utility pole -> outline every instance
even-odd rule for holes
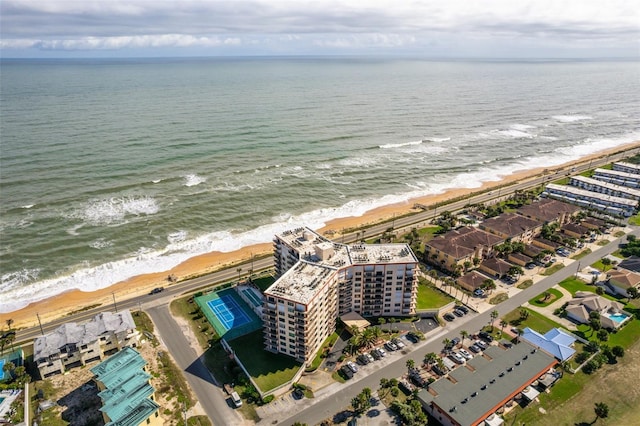
[[[114,309],[116,313],[118,312],[117,307],[116,301],[115,292],[112,292],[114,307]]]
[[[37,318],[39,325],[40,330],[42,335],[44,336],[44,333],[40,318],[38,313],[36,313]]]
[[[183,400],[183,406],[184,422],[185,426],[187,426],[187,415],[186,404]]]

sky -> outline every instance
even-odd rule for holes
[[[391,55],[442,58],[640,58],[640,8],[634,0],[308,0],[1,0],[0,5],[0,57],[147,57],[190,56]]]

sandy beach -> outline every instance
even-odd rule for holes
[[[100,304],[110,310],[114,295],[119,300],[123,300],[147,293],[154,287],[167,286],[167,278],[170,273],[180,280],[218,270],[236,263],[248,260],[253,256],[270,254],[273,245],[269,242],[242,248],[232,252],[213,252],[192,258],[168,271],[137,276],[97,291],[91,292],[73,290],[48,299],[33,303],[22,309],[10,313],[0,314],[0,323],[5,324],[7,319],[12,319],[14,328],[37,326],[37,313],[43,323],[63,316],[70,312],[87,306]],[[454,189],[441,194],[433,195],[410,200],[404,203],[391,205],[373,209],[358,217],[349,217],[333,220],[317,231],[321,233],[331,230],[339,232],[344,229],[351,230],[387,220],[394,216],[415,212],[414,204],[432,205],[472,193],[522,180],[542,174],[545,168],[541,168],[516,172],[499,181],[484,183],[481,188],[469,189]],[[569,168],[574,164],[606,156],[613,153],[640,147],[640,140],[608,150],[604,150],[576,161],[548,169],[551,171],[563,168]],[[340,234],[336,233],[332,238],[339,238]]]

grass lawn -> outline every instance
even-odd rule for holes
[[[292,358],[285,355],[268,352],[264,350],[263,335],[263,330],[258,330],[254,332],[240,337],[228,342],[255,382],[262,391],[268,391],[292,379],[295,374],[302,366]]]
[[[636,215],[635,215],[630,218],[629,219],[629,224],[634,225],[640,225],[640,214]]]
[[[524,320],[520,319],[520,308],[519,308],[512,311],[503,317],[504,320],[511,325],[519,327],[521,329],[528,327],[538,332],[543,334],[552,329],[552,328],[561,327],[558,323],[532,310],[524,308],[529,312],[529,316]]]
[[[529,279],[528,279],[523,282],[517,285],[517,288],[523,290],[528,288],[534,284],[533,280]]]
[[[605,246],[609,244],[611,242],[607,239],[603,239],[599,241],[596,244],[599,246]]]
[[[540,307],[545,307],[549,305],[555,301],[562,298],[563,294],[560,291],[553,288],[551,288],[546,292],[541,293],[528,301],[532,305]],[[547,292],[549,295],[545,298]]]
[[[426,280],[421,280],[418,286],[417,303],[416,307],[418,310],[423,309],[435,309],[446,305],[454,300],[452,297],[443,292],[431,285],[426,284]]]
[[[581,280],[573,277],[569,277],[559,283],[559,285],[568,291],[573,295],[578,291],[583,291],[590,292],[595,294],[596,287],[588,284]],[[620,300],[606,293],[601,296],[614,301],[618,301]]]
[[[441,232],[442,227],[438,226],[428,226],[430,227],[422,228],[418,229],[418,234],[423,241],[428,241],[432,239],[440,230]]]
[[[539,275],[547,276],[551,275],[563,268],[564,268],[564,265],[562,264],[557,263],[557,264],[545,269],[546,270]]]
[[[572,256],[570,257],[573,259],[578,260],[582,258],[591,253],[592,253],[592,250],[589,248],[587,248]]]
[[[508,294],[506,293],[499,293],[493,297],[490,300],[489,298],[489,303],[493,305],[496,305],[501,303],[508,299]]]
[[[339,332],[334,332],[327,338],[321,347],[318,351],[311,365],[305,371],[310,372],[314,371],[319,367],[322,362],[323,358],[322,356],[324,352],[325,348],[330,348],[334,345],[337,340],[339,336]]]
[[[267,276],[262,276],[258,278],[253,278],[253,283],[262,291],[264,291],[275,282],[275,278],[269,275]]]

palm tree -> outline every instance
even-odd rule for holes
[[[410,371],[414,369],[415,367],[415,361],[412,359],[408,359],[406,362],[407,369]]]
[[[462,338],[462,345],[464,345],[464,342],[467,337],[469,337],[469,333],[465,330],[461,330],[460,333],[460,334]]]
[[[602,402],[597,402],[599,403],[595,403],[594,410],[596,417],[596,418],[593,423],[594,423],[600,418],[607,418],[609,413],[609,408],[607,404]]]
[[[424,359],[424,363],[430,366],[431,365],[435,364],[440,359],[436,353],[432,352],[425,354]]]
[[[446,349],[447,348],[451,345],[451,340],[447,338],[445,338],[446,339],[443,339],[442,343]]]
[[[236,270],[238,274],[238,283],[239,283],[241,278],[241,274],[242,268],[238,267]]]
[[[504,329],[508,324],[503,318],[500,322],[501,331],[504,331]]]
[[[492,330],[493,333],[494,328],[493,323],[499,316],[499,314],[497,310],[493,310],[490,314],[490,318],[491,318],[490,322]]]

